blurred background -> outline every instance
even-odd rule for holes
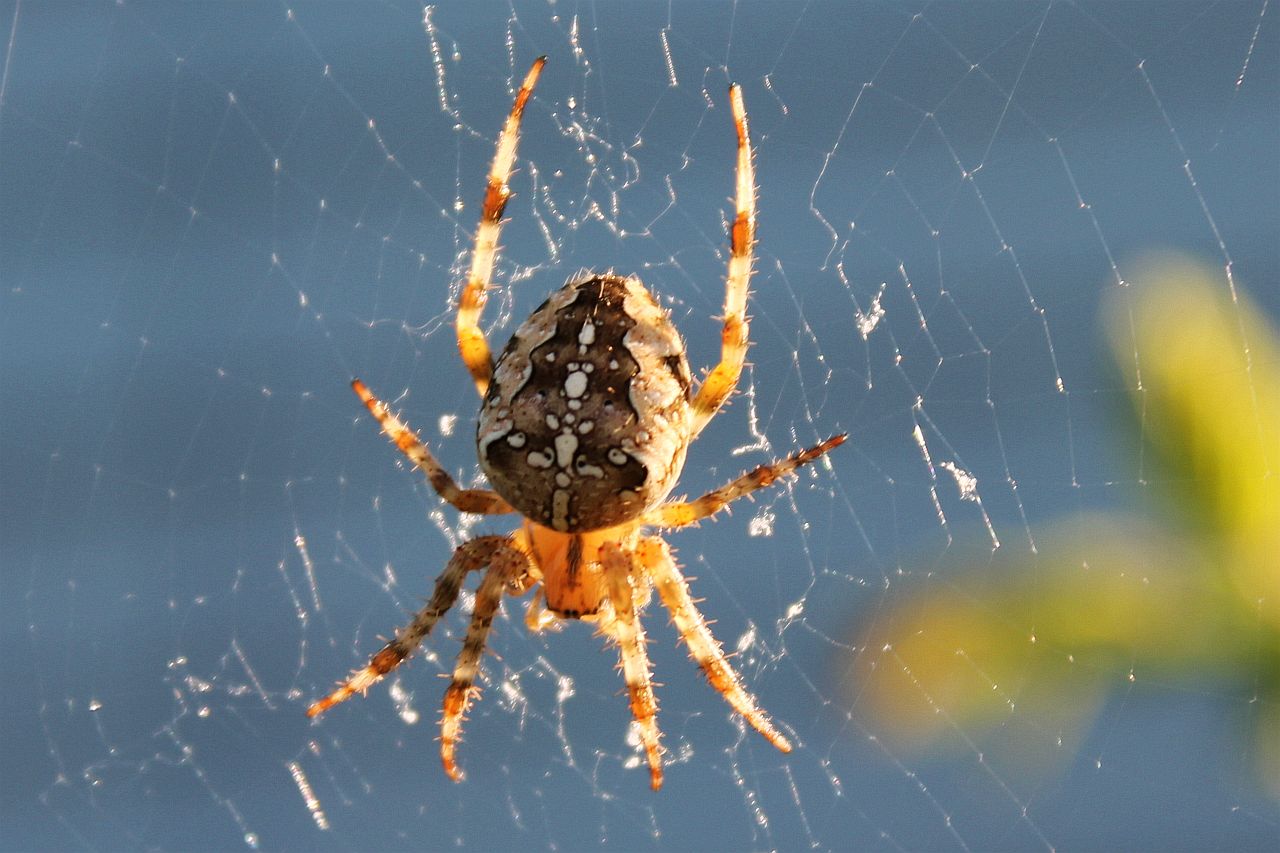
[[[0,624],[3,629],[0,814],[6,848],[500,848],[1273,849],[1280,841],[1280,157],[1280,25],[1261,3],[793,4],[38,4],[0,4]],[[403,464],[347,388],[357,375],[398,409],[461,480],[476,482],[473,389],[456,357],[451,308],[466,267],[492,147],[519,78],[539,53],[550,61],[528,109],[488,322],[495,347],[546,294],[582,268],[637,272],[671,310],[697,366],[716,360],[735,147],[725,88],[742,83],[756,149],[760,226],[749,371],[735,400],[693,447],[680,490],[695,493],[840,430],[851,440],[814,470],[713,522],[668,537],[747,685],[799,745],[785,757],[739,723],[696,671],[656,603],[647,618],[669,763],[663,792],[651,793],[611,650],[584,624],[530,637],[519,602],[507,601],[460,758],[469,779],[455,786],[438,767],[435,720],[469,601],[394,678],[312,723],[304,709],[415,611],[458,541],[508,524],[458,516]]]

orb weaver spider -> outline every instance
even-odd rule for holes
[[[688,446],[736,388],[749,342],[746,304],[755,236],[755,190],[752,156],[741,89],[735,83],[728,92],[737,134],[736,208],[726,286],[721,361],[694,390],[683,341],[667,315],[637,277],[590,273],[567,283],[520,325],[495,363],[479,323],[490,284],[522,115],[547,58],[539,57],[528,71],[499,137],[483,201],[469,276],[458,303],[456,329],[460,356],[483,400],[477,430],[478,460],[494,490],[460,488],[416,435],[357,379],[351,385],[386,434],[426,477],[442,499],[465,513],[520,515],[520,528],[510,535],[483,535],[458,546],[438,580],[430,601],[373,658],[307,711],[312,718],[374,684],[410,656],[457,599],[467,574],[487,568],[477,590],[471,620],[443,704],[440,740],[444,770],[455,782],[463,778],[454,756],[492,622],[504,594],[517,595],[536,589],[525,616],[530,630],[539,631],[562,619],[593,621],[620,649],[621,667],[655,791],[663,784],[662,752],[644,631],[638,616],[655,587],[694,660],[733,709],[783,753],[793,748],[741,683],[697,607],[667,544],[647,530],[689,526],[816,460],[845,440],[843,433],[773,464],[761,466],[693,501],[666,501],[682,470]]]

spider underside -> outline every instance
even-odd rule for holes
[[[464,513],[521,515],[520,528],[510,535],[479,536],[459,546],[438,578],[430,601],[373,658],[307,711],[312,717],[368,688],[408,658],[457,599],[467,574],[484,569],[470,622],[444,701],[440,740],[443,768],[456,781],[463,777],[454,757],[490,628],[503,594],[518,595],[534,589],[525,620],[534,632],[559,619],[589,620],[618,647],[631,708],[647,758],[652,789],[662,786],[662,749],[640,611],[655,588],[697,664],[733,709],[783,753],[792,747],[746,691],[699,611],[667,544],[649,529],[689,526],[818,458],[845,440],[841,434],[775,463],[759,467],[693,501],[666,501],[678,480],[688,446],[736,388],[749,340],[746,308],[755,232],[755,189],[746,115],[739,86],[729,88],[737,136],[736,206],[726,287],[721,361],[695,389],[680,334],[638,278],[589,273],[558,290],[520,326],[495,363],[479,323],[493,268],[523,111],[546,60],[537,59],[523,81],[499,139],[484,198],[469,277],[460,297],[456,323],[460,355],[483,399],[477,431],[477,456],[494,490],[460,488],[407,426],[357,379],[352,386],[385,433],[422,472],[443,499]]]

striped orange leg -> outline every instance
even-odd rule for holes
[[[665,606],[670,612],[692,658],[702,669],[713,687],[720,692],[730,706],[754,728],[782,752],[791,752],[792,744],[773,725],[766,714],[757,707],[754,697],[746,691],[691,597],[686,580],[677,567],[666,543],[657,537],[645,537],[638,546],[637,555],[654,583]]]
[[[493,368],[490,350],[479,324],[493,270],[504,210],[510,196],[509,179],[515,157],[521,119],[527,102],[536,84],[546,60],[544,55],[535,60],[517,93],[511,110],[498,140],[483,201],[468,280],[460,297],[456,322],[459,352],[482,398],[486,394]]]
[[[442,498],[460,511],[478,514],[500,514],[511,513],[516,511],[494,491],[480,489],[461,489],[407,425],[389,410],[386,404],[376,398],[360,380],[352,381],[352,387],[381,427],[383,432],[427,477],[432,486]]]
[[[648,511],[643,518],[643,524],[671,528],[690,525],[713,515],[732,502],[795,472],[800,467],[815,461],[847,439],[846,434],[838,434],[813,447],[796,453],[785,459],[755,468],[727,484],[708,493],[693,501],[673,501],[662,504]]]
[[[475,682],[494,618],[504,592],[518,594],[527,588],[532,569],[528,555],[514,546],[503,536],[503,544],[492,553],[489,570],[485,575],[476,593],[474,610],[462,649],[457,659],[451,683],[444,696],[441,724],[441,759],[446,772],[456,783],[464,778],[455,761],[455,748],[461,736],[461,727],[471,702],[480,691]]]
[[[644,631],[635,604],[639,596],[636,584],[645,584],[643,576],[637,573],[633,555],[615,543],[606,543],[601,549],[601,557],[612,609],[601,611],[601,632],[610,637],[618,646],[625,681],[629,694],[631,708],[649,764],[652,790],[660,790],[663,780],[661,734],[656,721],[657,703],[652,685]]]
[[[416,615],[407,627],[396,632],[395,638],[374,655],[368,665],[355,671],[330,694],[310,706],[307,712],[308,717],[315,717],[357,693],[363,693],[398,666],[413,653],[439,620],[455,603],[466,575],[494,562],[499,554],[514,552],[523,555],[512,546],[507,536],[484,536],[468,541],[456,549],[444,571],[437,579],[431,599]]]
[[[754,174],[746,114],[740,86],[735,84],[730,87],[729,95],[737,135],[736,214],[731,230],[731,249],[727,272],[721,361],[705,378],[693,403],[692,435],[698,435],[736,387],[744,362],[748,343],[748,326],[746,306],[752,269],[756,226]]]

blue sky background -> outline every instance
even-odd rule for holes
[[[1116,692],[1077,750],[1058,750],[1052,771],[1032,765],[1005,731],[1038,723],[1015,708],[1005,728],[956,732],[950,750],[888,748],[842,681],[863,629],[915,585],[938,591],[998,545],[1035,568],[1037,539],[1062,515],[1150,501],[1133,435],[1113,436],[1127,396],[1100,350],[1097,311],[1147,249],[1177,247],[1225,271],[1274,319],[1280,315],[1279,27],[1266,3],[812,4],[469,4],[415,5],[0,4],[0,527],[3,555],[0,818],[6,848],[728,848],[1270,848],[1280,837],[1278,807],[1253,786],[1244,723],[1254,711],[1230,678],[1191,687],[1114,678]],[[786,758],[738,727],[688,660],[656,602],[648,619],[671,766],[656,796],[636,761],[613,653],[583,625],[531,638],[513,601],[497,628],[488,687],[467,728],[462,786],[443,777],[433,736],[439,698],[464,622],[456,617],[402,677],[310,724],[304,708],[416,608],[459,537],[507,529],[499,519],[462,527],[378,435],[346,385],[357,374],[401,409],[451,469],[472,477],[474,397],[448,326],[496,133],[529,61],[545,52],[551,59],[527,114],[490,319],[494,346],[553,288],[582,268],[637,272],[672,309],[696,366],[716,359],[734,150],[725,87],[742,83],[756,147],[761,211],[750,373],[742,394],[692,449],[681,489],[695,494],[793,447],[845,429],[852,437],[825,468],[714,523],[669,537],[751,689],[801,746]],[[954,480],[932,459],[976,476],[981,503],[961,499]],[[324,818],[306,808],[303,777]]]

